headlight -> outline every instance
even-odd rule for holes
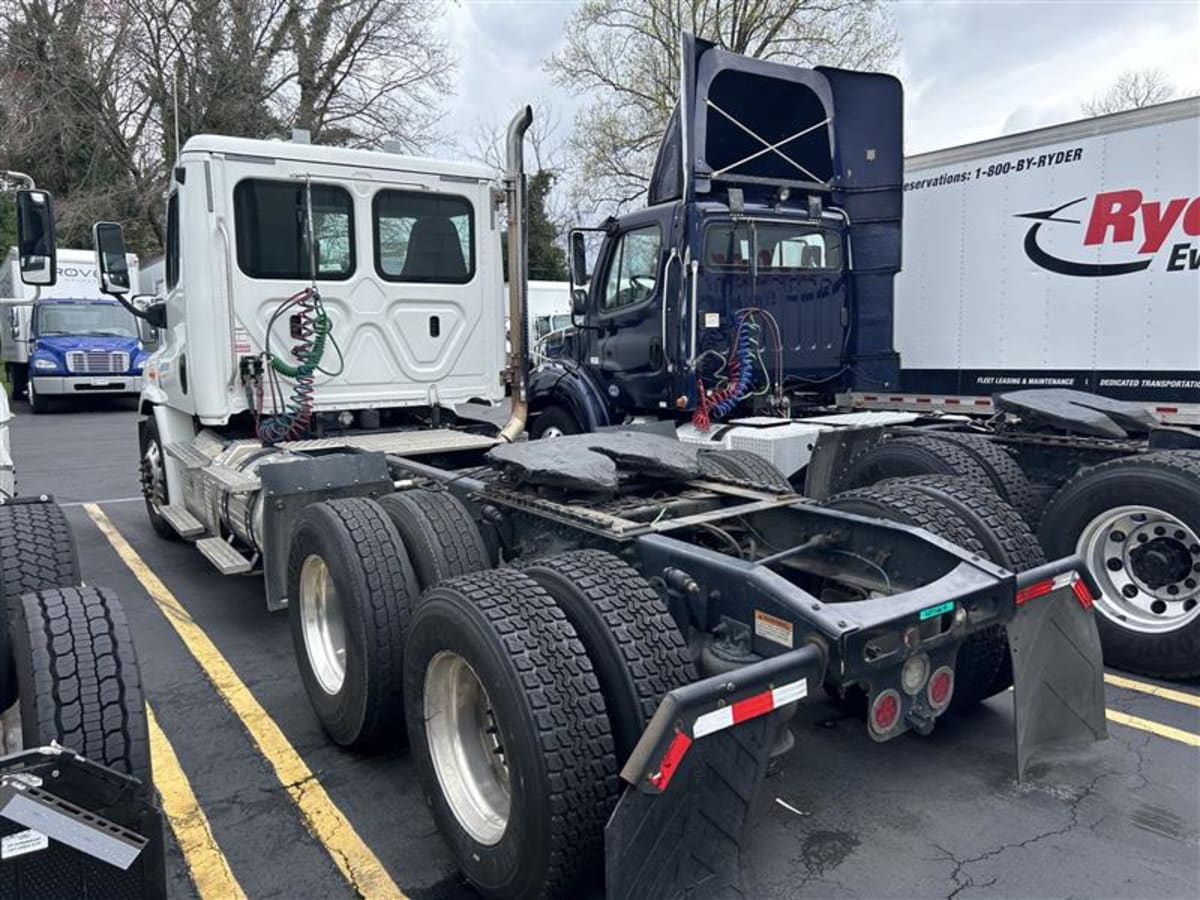
[[[56,370],[60,367],[55,360],[46,358],[37,358],[33,360],[33,365],[35,369],[44,370]]]

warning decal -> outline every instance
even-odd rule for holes
[[[793,624],[756,608],[755,613],[755,634],[764,639],[789,648],[793,648]]]

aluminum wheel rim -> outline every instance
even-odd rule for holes
[[[1200,538],[1193,529],[1171,514],[1153,507],[1137,505],[1112,508],[1095,517],[1084,529],[1077,544],[1077,552],[1088,564],[1103,590],[1095,605],[1103,615],[1123,627],[1140,633],[1159,634],[1177,630],[1200,616]]]
[[[345,681],[346,636],[342,606],[328,567],[320,555],[312,554],[305,559],[300,572],[299,599],[302,630],[306,652],[313,673],[321,689],[329,695],[337,695]]]
[[[161,515],[162,509],[166,504],[165,476],[160,448],[156,441],[150,441],[143,456],[145,471],[143,481],[143,491],[147,500],[156,514]]]
[[[467,661],[452,651],[442,650],[430,660],[424,679],[424,710],[427,738],[431,759],[442,793],[461,827],[478,843],[488,846],[497,845],[506,831],[511,805],[510,776],[490,698],[476,674]]]

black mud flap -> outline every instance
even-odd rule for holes
[[[605,830],[606,900],[659,900],[755,897],[755,892],[742,880],[741,851],[748,814],[758,788],[765,776],[771,745],[780,723],[776,713],[706,738],[684,757],[667,792],[650,795],[628,785]]]
[[[0,897],[18,900],[59,900],[63,898],[139,898],[143,900],[166,900],[166,885],[163,817],[154,788],[133,778],[96,764],[54,744],[0,758]]]
[[[1097,741],[1107,738],[1101,645],[1092,607],[1093,597],[1099,594],[1093,580],[1076,558],[1067,558],[1019,575],[1016,614],[1007,629],[1013,671],[1017,776],[1022,780],[1029,762],[1040,750],[1057,745]]]
[[[752,898],[757,894],[743,881],[742,854],[745,827],[757,790],[765,776],[771,748],[784,714],[823,682],[825,658],[816,646],[805,647],[673,690],[665,697],[620,774],[628,784],[605,829],[606,900],[688,900]]]

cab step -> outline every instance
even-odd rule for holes
[[[231,493],[250,493],[261,489],[261,480],[256,476],[247,475],[237,470],[219,465],[208,464],[202,471],[204,476],[210,479]]]
[[[172,504],[161,508],[160,513],[163,519],[183,538],[193,538],[204,534],[206,529],[202,522],[183,506]]]
[[[196,541],[196,546],[205,557],[224,575],[242,574],[252,571],[253,563],[221,537],[207,537]]]
[[[204,468],[212,463],[212,459],[206,454],[197,448],[190,442],[176,442],[168,444],[163,448],[165,453],[178,461],[188,469]]]

